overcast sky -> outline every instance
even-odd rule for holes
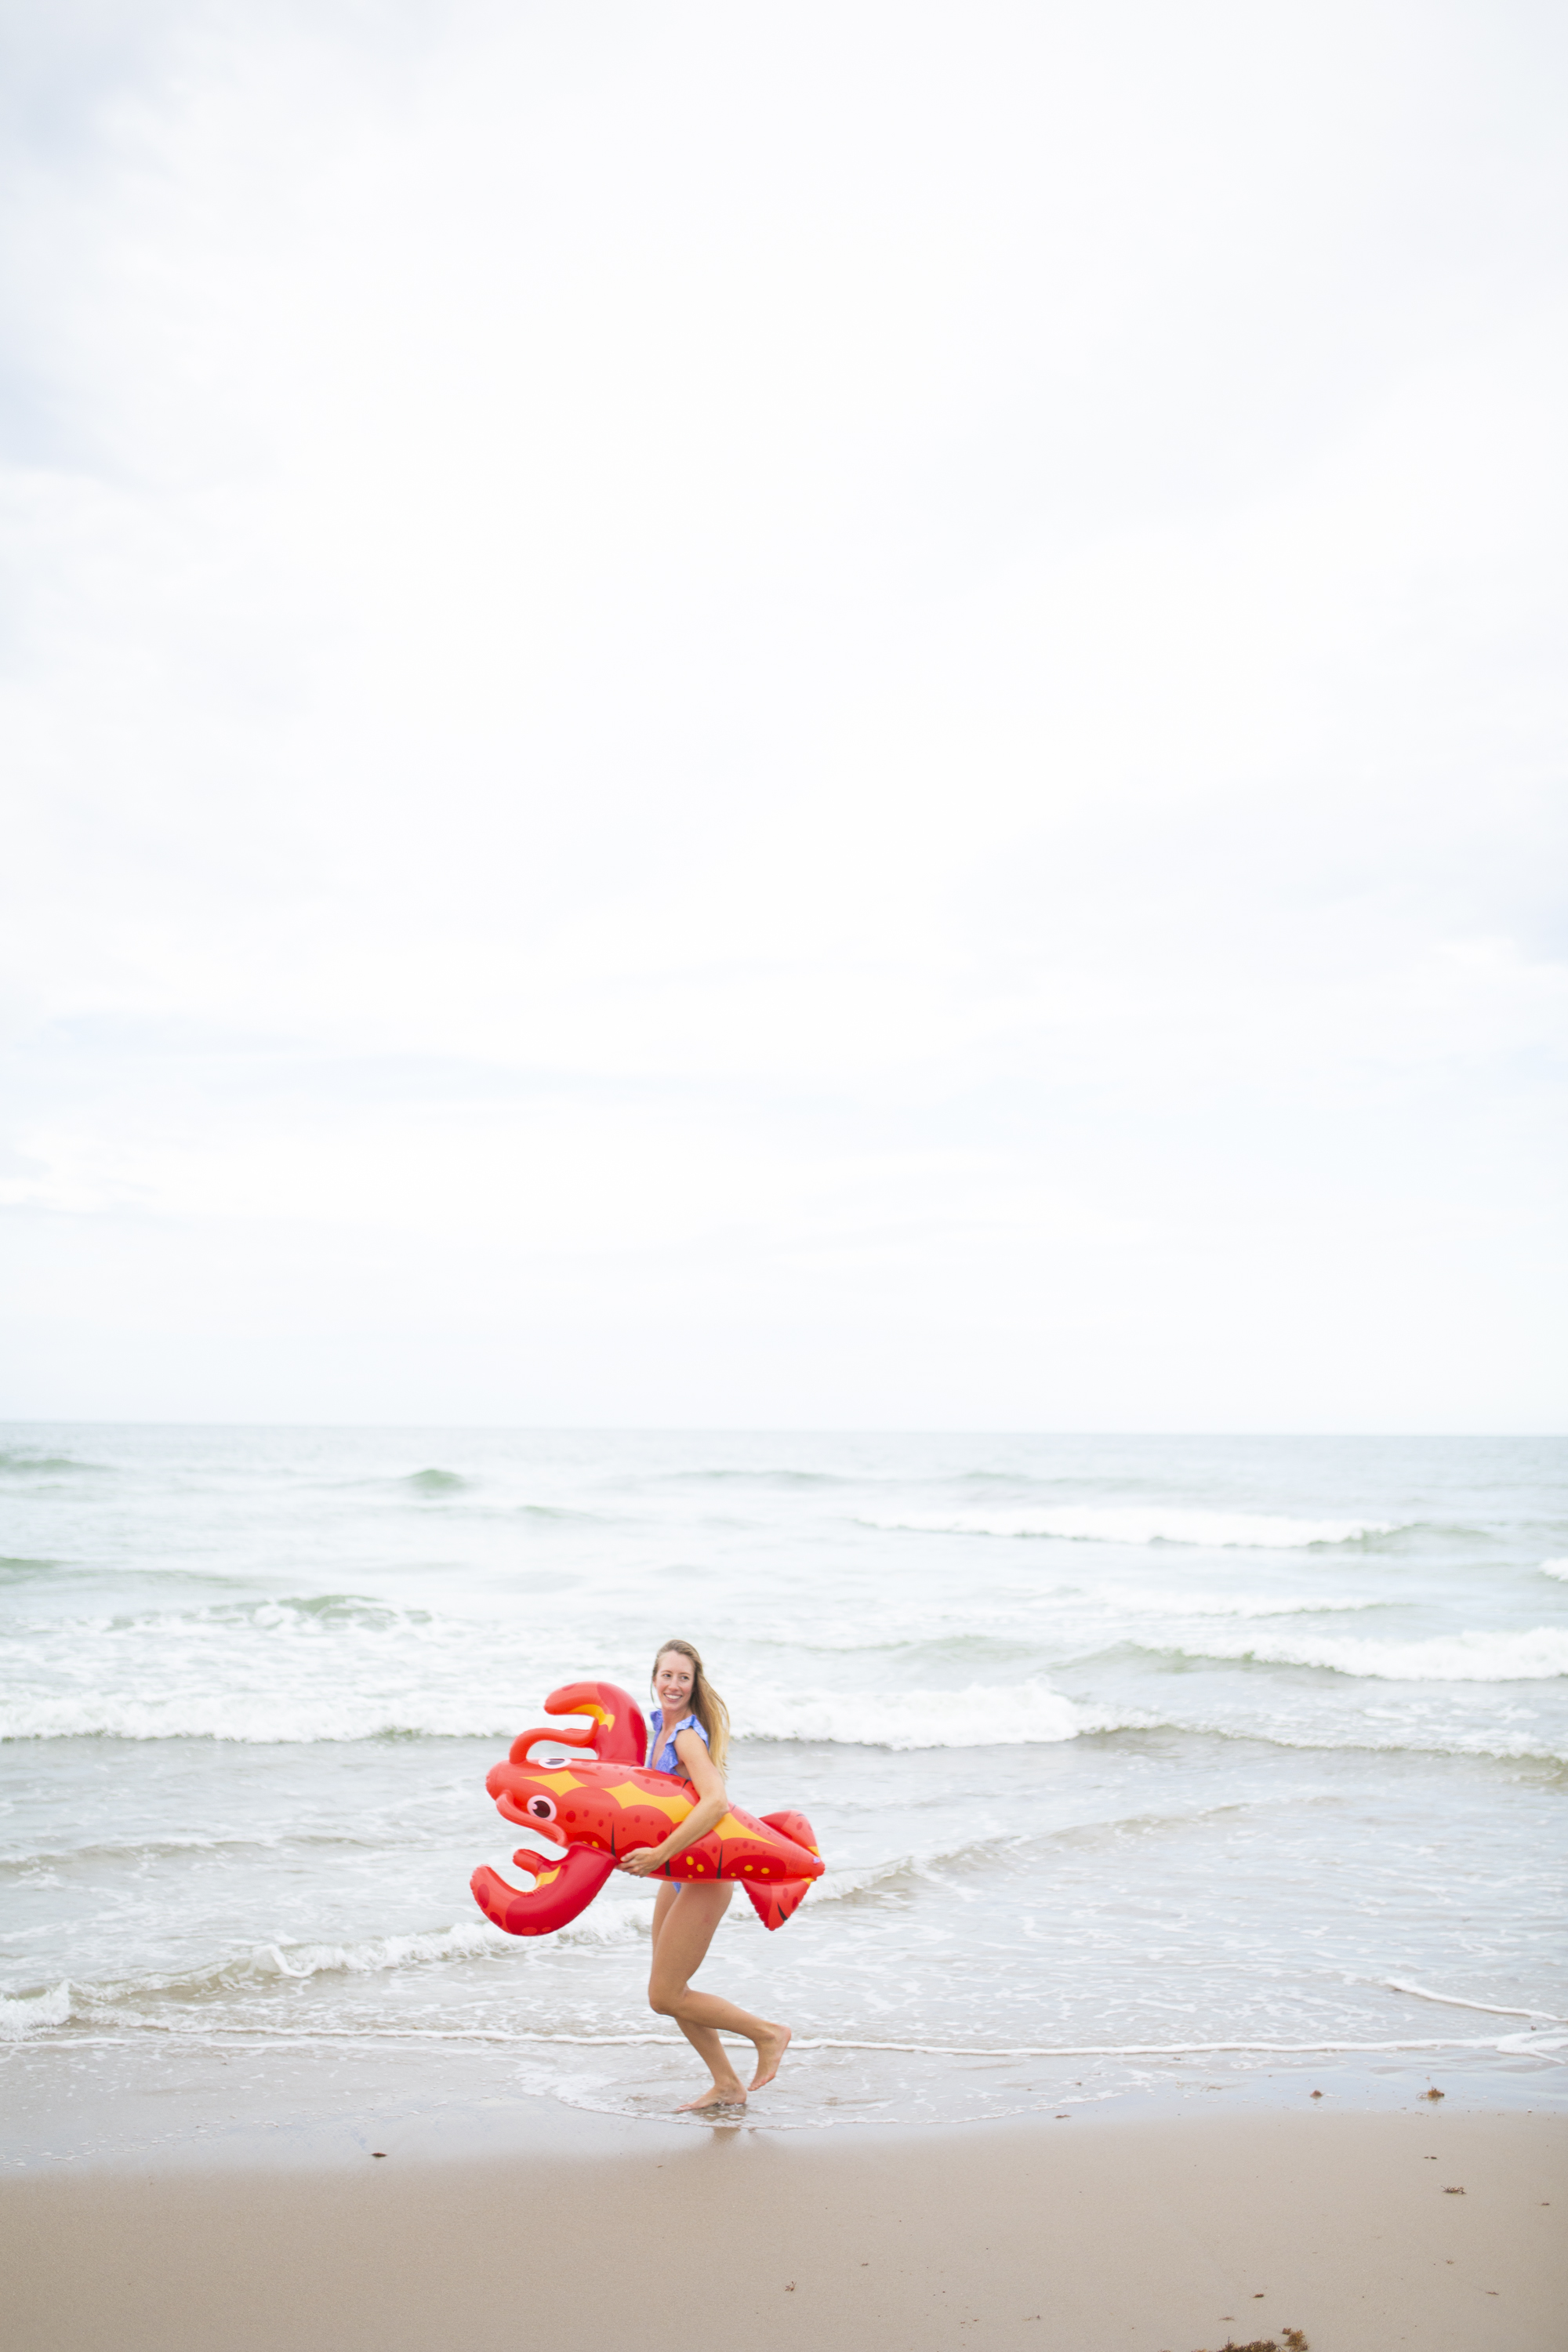
[[[1506,1],[804,1],[5,0],[3,748],[3,1411],[16,1416],[1128,1429],[1560,1429],[1568,1307],[1563,1110],[1568,100],[1562,10]]]

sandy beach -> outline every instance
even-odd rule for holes
[[[1068,2120],[919,2132],[777,2133],[660,2127],[572,2114],[539,2104],[534,2144],[435,2153],[414,2127],[388,2123],[374,2138],[300,2161],[184,2153],[28,2169],[0,2183],[0,2238],[10,2352],[510,2352],[533,2343],[584,2352],[608,2338],[675,2352],[712,2336],[749,2347],[1022,2346],[1031,2352],[1196,2352],[1304,2338],[1311,2352],[1557,2352],[1568,2301],[1568,2120],[1532,2113],[1276,2114]]]

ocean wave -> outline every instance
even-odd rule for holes
[[[0,1475],[23,1475],[83,1474],[103,1474],[106,1465],[69,1455],[37,1452],[28,1448],[0,1448]]]
[[[423,1496],[437,1496],[468,1490],[474,1482],[459,1474],[440,1467],[431,1466],[408,1475],[398,1482],[401,1486]]]
[[[481,1697],[456,1693],[449,1697],[306,1696],[292,1698],[216,1690],[180,1692],[160,1699],[92,1694],[26,1696],[0,1705],[0,1740],[102,1737],[140,1742],[172,1738],[223,1740],[258,1746],[301,1745],[395,1738],[490,1738],[510,1742],[521,1723],[538,1714],[537,1701],[513,1692]]]
[[[447,1929],[389,1935],[355,1943],[268,1944],[240,1958],[230,1958],[209,1969],[145,1988],[186,1994],[272,1979],[308,1980],[323,1974],[369,1976],[454,1958],[469,1958],[506,1947],[502,1932],[482,1918],[460,1921]]]
[[[410,1628],[422,1632],[437,1622],[428,1611],[395,1605],[353,1592],[331,1592],[318,1595],[285,1596],[258,1601],[218,1604],[199,1612],[185,1612],[176,1622],[186,1624],[201,1621],[216,1625],[248,1623],[266,1631],[289,1630],[313,1631],[321,1627],[351,1626],[377,1633]],[[146,1625],[151,1620],[130,1620],[127,1624]]]
[[[1358,1714],[1287,1728],[1275,1717],[1251,1723],[1214,1716],[1177,1716],[1166,1706],[1087,1706],[1031,1679],[1020,1685],[971,1685],[962,1690],[919,1689],[899,1693],[809,1694],[794,1703],[736,1692],[735,1727],[739,1738],[908,1750],[1059,1743],[1087,1735],[1168,1733],[1185,1738],[1215,1738],[1302,1750],[1353,1749],[1427,1754],[1468,1754],[1508,1760],[1565,1762],[1568,1755],[1536,1730],[1487,1724],[1433,1724],[1426,1719],[1392,1727],[1370,1723]],[[1249,1645],[1237,1644],[1237,1656],[1249,1655]],[[1356,1650],[1383,1645],[1354,1643]]]
[[[1313,1668],[1354,1677],[1399,1682],[1458,1682],[1493,1684],[1552,1679],[1568,1674],[1568,1630],[1542,1627],[1519,1633],[1472,1631],[1400,1643],[1314,1634],[1205,1635],[1201,1646],[1147,1645],[1152,1654]]]
[[[1206,1712],[1175,1715],[1167,1704],[1152,1707],[1087,1706],[1033,1682],[869,1693],[808,1694],[793,1703],[770,1694],[751,1697],[734,1693],[736,1738],[910,1751],[1058,1744],[1095,1734],[1156,1734],[1246,1740],[1289,1749],[1461,1754],[1514,1761],[1568,1762],[1568,1752],[1542,1732],[1514,1725],[1417,1720],[1392,1726],[1372,1722],[1357,1712],[1290,1726],[1273,1712],[1252,1722]],[[470,1697],[398,1706],[379,1698],[279,1701],[219,1693],[183,1695],[165,1701],[40,1696],[0,1708],[0,1739],[98,1738],[145,1742],[170,1739],[225,1741],[245,1746],[311,1746],[374,1740],[445,1738],[507,1743],[539,1710],[524,1697]],[[1252,1651],[1238,1644],[1231,1654],[1247,1658]]]
[[[101,1864],[140,1871],[146,1864],[191,1855],[272,1855],[283,1851],[382,1853],[398,1838],[395,1826],[383,1837],[365,1837],[348,1832],[279,1831],[246,1836],[195,1833],[152,1835],[142,1839],[100,1840],[64,1848],[41,1846],[27,1852],[0,1856],[0,1877],[24,1878],[39,1870],[53,1874]]]
[[[971,1685],[962,1690],[915,1689],[895,1692],[787,1695],[737,1694],[732,1712],[739,1737],[874,1747],[900,1751],[939,1748],[1060,1743],[1084,1733],[1125,1727],[1124,1721],[1069,1700],[1033,1679],[1008,1686]]]
[[[1390,1604],[1380,1595],[1317,1595],[1302,1593],[1274,1594],[1240,1592],[1185,1591],[1174,1587],[1159,1590],[1107,1591],[1096,1596],[1103,1604],[1130,1613],[1184,1617],[1235,1617],[1244,1619],[1273,1618],[1302,1614],[1334,1614],[1375,1610]]]
[[[943,1869],[982,1864],[1026,1842],[1026,1832],[1004,1829],[919,1851],[907,1851],[864,1864],[843,1867],[828,1866],[823,1877],[811,1887],[808,1899],[814,1908],[828,1904],[852,1902],[863,1896],[882,1894],[913,1880],[939,1877]]]
[[[193,2021],[189,2008],[174,2026],[150,2021],[133,2005],[153,2000],[198,2005],[217,1997],[335,1977],[369,1978],[417,1969],[454,1960],[515,1957],[528,1948],[478,1915],[442,1929],[387,1935],[350,1943],[272,1943],[194,1969],[88,1984],[67,1980],[36,1992],[0,2000],[0,2038],[21,2039],[42,2031],[111,2021],[159,2032],[176,2031]],[[650,1901],[600,1902],[551,1937],[552,1943],[594,1947],[628,1945],[647,1937],[651,1920]]]
[[[1568,1559],[1557,1559],[1541,1562],[1541,1572],[1554,1579],[1568,1581]]]
[[[477,1915],[445,1928],[385,1935],[349,1943],[274,1941],[199,1969],[167,1978],[152,1978],[109,1989],[107,1998],[121,1999],[153,1991],[186,1998],[279,1981],[308,1981],[323,1975],[369,1977],[515,1948],[514,1940]]]
[[[1552,2013],[1527,2008],[1479,2001],[1469,1998],[1445,1993],[1410,1982],[1390,1979],[1375,1979],[1390,1990],[1442,2005],[1458,2007],[1488,2014],[1525,2018],[1556,2025],[1568,2025],[1568,2020]]]
[[[84,1616],[68,1622],[55,1618],[12,1621],[18,1634],[68,1637],[79,1654],[82,1643],[104,1637],[121,1643],[139,1637],[151,1645],[163,1664],[182,1646],[193,1655],[196,1646],[233,1641],[251,1631],[296,1636],[314,1645],[323,1633],[348,1629],[374,1635],[409,1633],[420,1642],[474,1643],[480,1629],[458,1620],[438,1618],[434,1612],[350,1591],[206,1601],[193,1607]],[[196,1580],[200,1587],[227,1587],[234,1580],[204,1576]],[[176,1571],[184,1584],[187,1572]]]
[[[1252,1724],[1200,1717],[1183,1718],[1152,1714],[1106,1727],[1236,1741],[1307,1753],[1351,1751],[1422,1756],[1459,1755],[1502,1761],[1568,1765],[1568,1749],[1552,1744],[1538,1733],[1481,1725],[1405,1723],[1391,1730],[1374,1726],[1362,1717],[1349,1717],[1308,1727],[1285,1727],[1276,1719]]]
[[[8,2004],[16,2014],[7,2030],[24,2034],[44,2025],[92,2022],[123,2011],[126,2004],[155,1998],[190,2003],[221,1995],[331,1975],[366,1977],[515,1948],[513,1939],[478,1916],[444,1930],[384,1936],[355,1944],[268,1944],[195,1968],[86,1984],[68,1980],[45,1993],[23,1997]]]
[[[831,1487],[855,1483],[840,1474],[784,1468],[718,1467],[661,1472],[645,1479],[634,1477],[626,1483],[633,1485],[754,1485],[796,1488]]]
[[[28,1996],[0,1997],[0,2039],[18,2040],[39,2032],[66,2025],[69,2021],[72,2010],[71,1987],[67,1979],[51,1988]]]
[[[857,1523],[886,1531],[954,1534],[1117,1543],[1132,1546],[1175,1545],[1216,1549],[1301,1549],[1352,1543],[1397,1532],[1394,1523],[1357,1520],[1305,1520],[1277,1516],[1207,1511],[1172,1507],[1081,1507],[1044,1509],[860,1515]]]
[[[0,1581],[17,1583],[58,1572],[58,1563],[50,1559],[16,1556],[0,1557]]]
[[[1037,1650],[1043,1639],[1058,1643],[1067,1624],[1073,1628],[1073,1645],[1100,1647],[1119,1638],[1118,1617],[1271,1619],[1301,1615],[1324,1616],[1375,1611],[1391,1605],[1384,1594],[1184,1589],[1179,1586],[1125,1588],[1077,1581],[1026,1591],[1008,1606],[987,1607],[963,1594],[937,1606],[857,1612],[839,1608],[832,1613],[762,1621],[752,1632],[751,1640],[792,1655],[903,1652],[933,1647],[976,1652],[990,1644],[1017,1652]]]
[[[256,1745],[289,1745],[404,1738],[510,1739],[522,1721],[537,1718],[540,1706],[520,1680],[510,1688],[479,1692],[469,1683],[450,1690],[349,1693],[337,1686],[282,1694],[194,1685],[156,1696],[134,1693],[34,1691],[0,1705],[0,1738],[115,1738],[136,1741],[199,1738]],[[785,1696],[772,1690],[731,1694],[737,1737],[803,1740],[903,1749],[1062,1741],[1086,1731],[1115,1727],[1110,1717],[1060,1696],[1036,1681],[1010,1685]]]
[[[929,1689],[900,1694],[811,1695],[797,1706],[740,1701],[735,1717],[738,1738],[910,1750],[1058,1743],[1091,1734],[1156,1734],[1248,1742],[1301,1752],[1350,1750],[1427,1755],[1461,1754],[1509,1761],[1568,1764],[1568,1752],[1534,1729],[1485,1723],[1433,1723],[1426,1717],[1393,1726],[1370,1722],[1362,1714],[1338,1715],[1298,1727],[1282,1724],[1275,1713],[1252,1723],[1205,1713],[1180,1716],[1164,1707],[1084,1706],[1032,1681],[1020,1685],[973,1685],[961,1692]]]
[[[994,2061],[1014,2059],[1184,2059],[1247,2053],[1321,2057],[1343,2053],[1427,2053],[1477,2052],[1552,2059],[1568,2052],[1568,2036],[1529,2032],[1477,2037],[1399,2037],[1373,2040],[1252,2038],[1166,2043],[984,2045],[795,2034],[791,2053],[823,2051],[868,2053]],[[557,2047],[574,2049],[685,2048],[679,2037],[646,2031],[597,2033],[485,2027],[324,2026],[302,2029],[294,2022],[280,2028],[257,2023],[205,2027],[184,2021],[177,2029],[142,2027],[139,2032],[70,2034],[70,2047],[128,2046],[150,2031],[184,2045],[266,2048],[346,2045],[369,2048],[389,2043],[479,2044],[505,2048]]]

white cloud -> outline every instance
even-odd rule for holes
[[[1331,9],[1289,22],[1247,10],[805,7],[776,20],[706,6],[500,9],[200,6],[84,12],[57,44],[17,16],[32,116],[8,180],[9,631],[0,711],[14,794],[4,893],[10,1114],[0,1181],[22,1362],[0,1386],[9,1411],[1166,1425],[1543,1426],[1560,1412],[1561,926],[1565,359],[1555,32],[1531,10]]]

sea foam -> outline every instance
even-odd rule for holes
[[[229,1694],[219,1689],[205,1693],[186,1690],[158,1699],[91,1694],[64,1696],[29,1695],[0,1706],[0,1739],[83,1738],[112,1738],[139,1742],[177,1738],[210,1739],[264,1746],[357,1741],[398,1737],[510,1738],[521,1722],[538,1708],[524,1694],[383,1696],[375,1694],[272,1698],[254,1694]]]
[[[1475,1631],[1415,1641],[1381,1643],[1370,1640],[1313,1633],[1270,1633],[1266,1634],[1208,1633],[1194,1645],[1160,1644],[1160,1654],[1323,1669],[1349,1676],[1400,1682],[1466,1682],[1489,1684],[1552,1679],[1568,1674],[1568,1630],[1542,1627],[1517,1633]]]
[[[11,1998],[0,1997],[0,2039],[18,2040],[37,2032],[62,2027],[68,2022],[72,2012],[71,1986],[64,1979],[52,1988],[36,1994]]]
[[[1240,1592],[1187,1591],[1173,1587],[1153,1590],[1108,1590],[1095,1596],[1108,1607],[1133,1614],[1180,1617],[1231,1617],[1249,1619],[1354,1612],[1377,1609],[1387,1605],[1382,1595]]]
[[[1083,1706],[1033,1679],[1016,1685],[971,1685],[956,1690],[917,1688],[895,1692],[820,1693],[737,1692],[734,1713],[737,1733],[751,1738],[868,1746],[896,1750],[1057,1743],[1112,1727],[1111,1718],[1100,1709]]]
[[[1349,1543],[1395,1532],[1393,1523],[1332,1519],[1310,1520],[1271,1515],[1208,1511],[1177,1507],[1082,1507],[863,1515],[858,1524],[886,1531],[1033,1538],[1142,1546],[1167,1544],[1217,1549],[1300,1549]]]

